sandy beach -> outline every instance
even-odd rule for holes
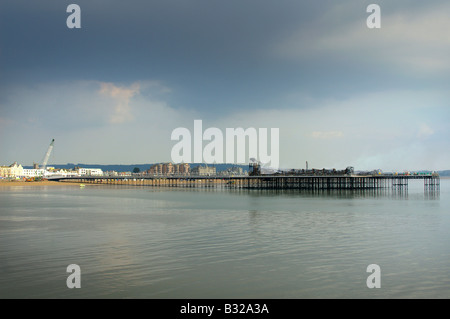
[[[28,187],[33,186],[31,187],[38,186],[66,186],[68,185],[79,186],[80,183],[73,183],[63,182],[65,183],[54,181],[35,181],[31,182],[21,181],[7,181],[1,180],[0,183],[0,187],[9,187],[26,186]]]

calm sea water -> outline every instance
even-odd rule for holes
[[[408,191],[347,191],[335,192],[179,189],[162,188],[88,185],[83,189],[76,186],[0,188],[0,298],[298,298],[450,298],[450,179],[441,179],[440,193],[424,192],[423,182],[411,182]],[[81,267],[81,289],[70,289],[66,287],[67,267],[72,263]],[[369,289],[366,284],[368,264],[378,264],[381,269],[381,288]]]

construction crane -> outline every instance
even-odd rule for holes
[[[48,161],[54,145],[54,140],[53,138],[46,153],[44,159],[42,163],[42,165],[41,169],[45,172],[47,164]]]

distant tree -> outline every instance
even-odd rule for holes
[[[140,171],[139,167],[136,167],[133,169],[133,173],[140,173]]]

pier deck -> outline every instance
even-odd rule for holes
[[[138,175],[134,176],[91,176],[69,177],[56,177],[48,179],[64,182],[91,183],[97,184],[120,185],[153,186],[176,187],[215,187],[261,189],[357,189],[396,188],[407,188],[409,179],[416,179],[424,180],[424,189],[439,189],[440,185],[440,179],[438,175],[370,175],[366,176],[356,175],[350,175],[336,176],[332,175],[318,176],[278,175],[242,176],[233,176],[229,177],[215,176],[153,176]]]

